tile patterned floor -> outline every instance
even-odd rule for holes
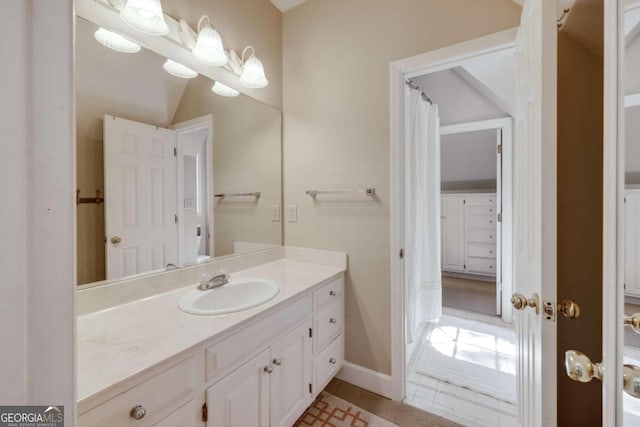
[[[413,364],[415,358],[410,358],[408,371],[405,403],[446,418],[467,426],[506,427],[516,426],[516,405],[461,387],[418,373]],[[444,308],[443,313],[450,315],[497,325],[503,324],[499,317],[480,314],[447,308]],[[413,348],[407,350],[412,353]]]

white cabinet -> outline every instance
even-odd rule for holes
[[[442,217],[442,270],[446,271],[489,276],[496,276],[499,267],[498,246],[498,214],[495,193],[457,193],[441,195]]]
[[[442,255],[442,269],[448,271],[463,272],[465,267],[464,252],[464,197],[455,195],[443,195],[441,201],[441,207],[442,213],[441,217]]]
[[[631,296],[640,297],[640,189],[636,189],[632,190],[628,189],[625,193],[625,276],[625,293]]]

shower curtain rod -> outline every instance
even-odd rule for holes
[[[429,103],[429,104],[433,105],[433,103],[431,99],[426,95],[424,91],[421,91],[421,89],[410,80],[405,81],[405,82],[409,88],[417,90],[422,92],[421,93],[422,99]]]

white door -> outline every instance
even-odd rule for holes
[[[464,264],[465,253],[464,242],[464,198],[459,196],[442,195],[441,199],[442,203],[441,209],[442,213],[441,225],[442,235],[442,270],[458,272],[463,272],[465,267]]]
[[[503,136],[504,129],[500,128],[496,130],[496,151],[497,155],[496,168],[496,211],[497,215],[496,222],[496,305],[496,313],[498,316],[502,315],[502,290],[503,292],[502,283],[502,224],[503,219],[502,198],[502,173],[503,169],[502,160]]]
[[[270,375],[267,371],[272,369],[270,362],[270,350],[267,349],[231,373],[208,389],[206,393],[206,398],[208,410],[208,425],[216,427],[269,427],[269,399]]]
[[[515,266],[514,291],[531,298],[536,295],[541,299],[556,301],[556,117],[557,47],[556,0],[527,0],[524,5],[517,40],[518,82],[518,99],[516,129],[517,134],[514,150],[514,229],[514,262]],[[554,322],[545,320],[530,307],[513,315],[518,331],[518,380],[519,422],[523,427],[554,426],[557,420],[556,391],[557,362],[556,345],[556,326]]]
[[[625,294],[631,295],[636,297],[640,296],[640,194],[640,190],[627,190],[625,198],[625,231],[624,235],[625,241],[625,249],[624,253],[625,259]]]
[[[107,280],[164,268],[169,263],[177,264],[177,230],[175,213],[176,199],[176,163],[174,154],[176,139],[174,131],[111,116],[104,116],[105,217]]]
[[[309,335],[310,321],[308,321],[298,327],[271,347],[273,370],[271,378],[271,427],[290,427],[313,401],[311,386],[312,366],[312,339]]]

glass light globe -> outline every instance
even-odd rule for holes
[[[239,91],[216,81],[212,87],[211,90],[215,93],[221,96],[228,97],[235,97],[239,95]]]
[[[176,77],[186,79],[190,79],[194,78],[198,76],[197,72],[181,64],[170,59],[168,59],[163,65],[164,70],[168,73]]]
[[[123,53],[135,53],[141,50],[141,46],[131,41],[116,33],[107,30],[103,28],[99,28],[94,34],[95,39],[104,46],[115,51]]]
[[[125,7],[120,12],[121,19],[133,28],[146,34],[157,36],[165,35],[169,32],[169,28],[165,21],[160,0],[127,0]]]
[[[266,87],[268,85],[268,81],[266,78],[263,65],[261,61],[256,56],[252,54],[245,62],[240,81],[243,85],[249,88],[258,89]]]
[[[227,64],[228,60],[226,53],[225,54],[222,41],[218,32],[210,26],[208,25],[202,28],[199,33],[196,44],[192,52],[196,60],[206,65],[213,66],[223,66]]]

